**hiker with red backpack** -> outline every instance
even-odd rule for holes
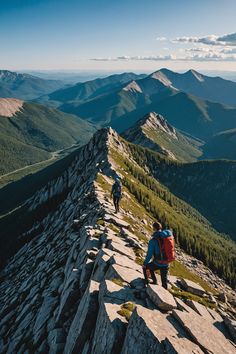
[[[115,213],[118,213],[119,211],[119,205],[122,195],[122,187],[121,182],[119,177],[116,177],[115,179],[115,183],[113,184],[111,192],[111,196],[113,197],[113,201],[115,209]]]
[[[175,260],[175,253],[174,238],[172,232],[169,230],[162,230],[162,225],[158,222],[154,222],[153,226],[154,232],[150,241],[149,241],[147,254],[143,264],[143,271],[146,283],[148,284],[148,273],[150,273],[153,283],[153,284],[157,284],[157,280],[156,278],[155,271],[159,269],[160,271],[162,286],[167,289],[168,274],[169,268],[169,263]]]

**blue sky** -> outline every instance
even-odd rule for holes
[[[152,70],[164,66],[174,69],[186,69],[190,68],[201,69],[236,70],[236,28],[235,24],[236,0],[109,0],[0,0],[0,41],[1,45],[0,68],[15,70],[31,69],[110,70]]]

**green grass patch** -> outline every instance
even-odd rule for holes
[[[117,285],[123,287],[124,285],[124,283],[121,279],[117,278],[112,278],[111,281]]]
[[[117,313],[123,317],[125,317],[128,322],[130,318],[132,314],[132,313],[136,306],[135,304],[131,302],[128,302],[121,305],[121,310],[117,311]]]
[[[105,226],[105,221],[102,219],[98,219],[97,221],[97,225],[104,226]]]
[[[111,186],[105,179],[101,173],[98,173],[96,179],[96,181],[104,191],[104,192],[108,192],[108,196],[110,196],[111,190]]]
[[[115,225],[111,223],[108,225],[108,229],[109,228],[116,233],[120,234],[118,233],[120,233],[120,229]]]
[[[193,294],[189,292],[183,291],[182,290],[177,288],[178,287],[172,287],[169,291],[172,295],[179,298],[183,300],[192,300],[197,302],[203,305],[212,309],[216,309],[216,305],[210,300],[206,298],[201,297]]]
[[[142,266],[143,265],[144,257],[144,251],[141,249],[137,247],[134,247],[133,249],[136,257],[135,260],[135,261],[137,264]]]
[[[177,261],[175,261],[171,263],[170,268],[170,275],[176,276],[180,278],[184,278],[194,282],[195,283],[199,284],[206,292],[210,292],[214,294],[218,293],[211,287],[210,287],[208,283],[199,276],[196,274],[192,272],[181,263]]]

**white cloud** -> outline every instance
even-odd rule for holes
[[[100,61],[158,61],[169,60],[173,60],[175,59],[175,55],[171,54],[169,55],[161,55],[143,56],[129,56],[123,55],[125,56],[120,56],[113,58],[107,57],[109,58],[93,58],[89,60]]]
[[[220,52],[226,54],[236,54],[236,48],[233,48],[227,47],[222,49],[221,48]]]
[[[192,36],[188,37],[189,36],[177,37],[171,41],[174,43],[195,43],[207,45],[222,46],[236,46],[236,31],[235,33],[227,34],[221,36],[213,35],[209,35],[202,37],[196,37]]]
[[[117,61],[118,59],[119,58],[105,57],[98,57],[96,58],[92,58],[89,60],[94,61],[99,61],[103,62],[108,61]]]
[[[165,37],[157,37],[156,40],[159,41],[167,41],[167,38]]]
[[[187,56],[182,60],[191,61],[218,61],[216,62],[223,61],[236,61],[236,55],[226,55],[222,53],[218,53],[211,52],[207,53],[195,54],[188,56]]]
[[[126,56],[126,55],[113,58],[93,58],[89,60],[96,61],[104,61],[102,62],[111,61],[192,61],[201,62],[206,61],[210,62],[215,61],[215,62],[224,61],[236,61],[236,54],[230,53],[232,54],[228,55],[223,52],[213,51],[207,50],[203,50],[199,48],[191,48],[187,49],[185,54],[177,55],[172,54],[168,55],[144,56]]]

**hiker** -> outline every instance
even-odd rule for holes
[[[162,230],[162,224],[159,222],[154,222],[153,227],[154,232],[150,241],[149,241],[147,254],[143,264],[143,271],[146,283],[148,285],[148,273],[150,274],[153,282],[153,284],[157,284],[157,279],[155,273],[155,271],[159,269],[160,271],[162,286],[167,290],[167,279],[169,268],[169,263],[175,259],[174,237],[170,230]]]
[[[113,184],[111,192],[111,196],[113,197],[113,201],[115,209],[115,213],[118,213],[119,211],[119,206],[120,200],[122,196],[122,187],[121,182],[119,177],[116,177],[115,179],[115,183]]]

